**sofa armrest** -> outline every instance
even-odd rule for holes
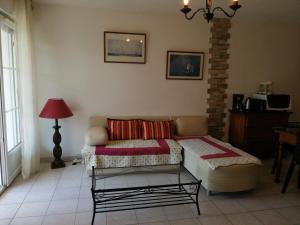
[[[102,145],[106,145],[108,142],[108,136],[106,128],[99,126],[95,127],[89,128],[85,136],[85,144],[90,145],[88,146]]]

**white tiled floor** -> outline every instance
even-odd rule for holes
[[[199,198],[200,204],[201,216],[198,216],[194,205],[188,205],[136,210],[100,214],[96,214],[95,225],[300,225],[300,191],[296,186],[296,172],[286,194],[280,194],[281,184],[273,183],[273,177],[270,173],[271,161],[265,161],[260,184],[256,190],[251,192],[230,194],[219,194],[211,196],[206,196],[205,190],[201,189]],[[51,170],[48,164],[43,164],[41,172],[25,182],[19,176],[14,183],[0,198],[0,225],[89,225],[92,217],[92,202],[90,190],[91,181],[80,164],[75,166],[69,165],[65,169]],[[103,182],[103,187],[112,187],[163,184],[176,181],[176,175],[164,174],[132,174],[112,178]]]

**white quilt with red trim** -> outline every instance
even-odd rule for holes
[[[243,151],[232,146],[231,144],[220,141],[210,136],[201,136],[197,137],[177,137],[177,142],[183,147],[185,152],[188,152],[198,158],[205,163],[208,163],[210,168],[214,170],[219,167],[223,166],[227,166],[245,164],[253,164],[262,165],[261,161],[257,158]]]
[[[169,139],[155,140],[148,140],[136,139],[134,140],[127,140],[111,141],[105,146],[91,146],[85,145],[82,151],[83,159],[87,169],[91,169],[93,166],[97,168],[120,168],[142,166],[167,165],[174,164],[178,164],[182,161],[182,157],[181,153],[182,147],[174,140]]]

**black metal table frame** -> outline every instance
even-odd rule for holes
[[[149,186],[143,186],[129,187],[123,188],[97,189],[96,184],[96,180],[100,180],[96,176],[94,167],[92,167],[92,185],[91,190],[93,201],[93,210],[92,225],[94,224],[95,216],[96,213],[100,213],[109,212],[129,210],[151,208],[169,206],[188,204],[195,204],[197,209],[198,214],[200,215],[199,203],[198,198],[200,188],[202,180],[200,180],[197,182],[181,183],[180,178],[180,171],[181,165],[179,165],[178,184],[153,185]],[[193,191],[188,191],[185,186],[195,187]],[[194,200],[192,196],[196,196]]]

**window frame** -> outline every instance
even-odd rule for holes
[[[3,131],[2,138],[1,142],[3,142],[2,146],[4,147],[4,151],[7,154],[11,154],[15,151],[20,149],[22,145],[23,139],[22,141],[21,113],[20,90],[19,92],[20,86],[20,82],[19,73],[17,65],[18,65],[17,55],[17,48],[16,44],[17,40],[16,38],[17,34],[15,24],[7,20],[0,20],[0,73],[1,91],[0,89],[1,97],[1,110],[2,116],[1,127]],[[3,66],[2,51],[2,45],[1,41],[2,41],[1,33],[3,26],[5,26],[12,31],[13,38],[12,39],[12,43],[13,49],[12,53],[13,67],[9,68]],[[4,69],[8,69],[12,71],[13,75],[13,82],[14,82],[13,86],[15,97],[13,100],[15,104],[12,108],[7,110],[5,107],[4,79],[4,75],[3,73]],[[18,126],[16,122],[15,125],[18,129],[19,134],[16,135],[20,137],[16,144],[10,149],[8,149],[8,145],[6,119],[6,114],[11,111],[15,111],[15,119],[19,121]],[[20,118],[17,118],[17,114],[18,116]]]

